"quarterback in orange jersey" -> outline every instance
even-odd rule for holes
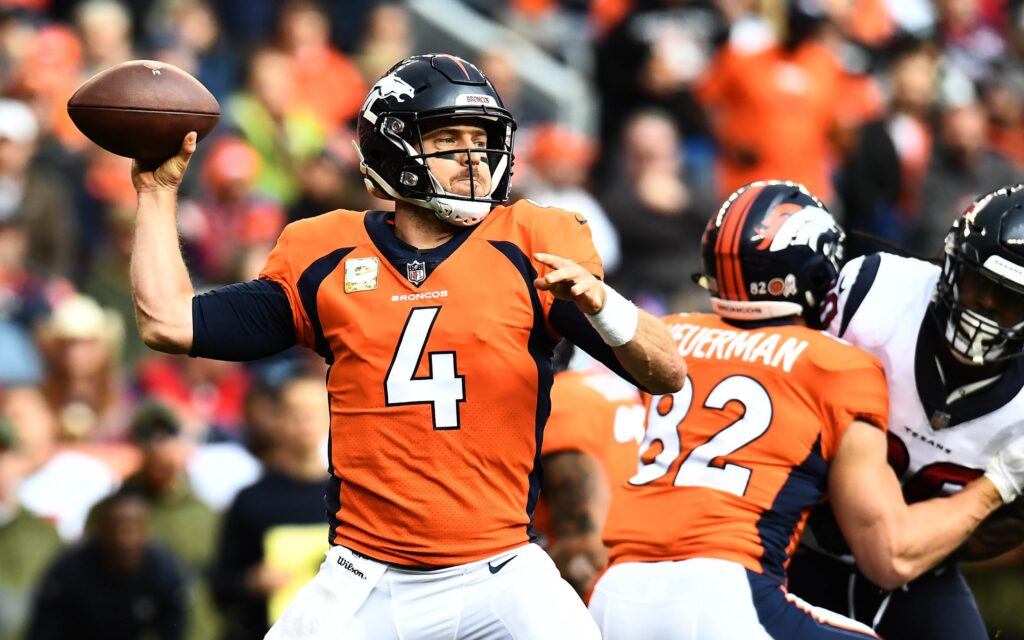
[[[563,342],[556,350],[555,366],[556,371],[551,393],[551,412],[545,432],[542,451],[544,478],[534,526],[561,574],[582,596],[588,596],[593,582],[607,563],[607,551],[600,534],[607,512],[612,492],[622,486],[635,472],[639,443],[643,436],[644,411],[639,390],[597,364],[589,363],[580,368],[567,369],[574,350],[572,345]]]
[[[612,565],[596,585],[589,607],[607,639],[815,639],[876,637],[870,628],[826,610],[812,607],[786,592],[786,569],[812,507],[827,495],[862,570],[880,584],[898,585],[928,569],[960,544],[987,515],[1019,493],[1024,479],[1024,439],[1008,446],[984,475],[953,497],[906,505],[886,457],[888,394],[882,366],[876,358],[821,331],[821,306],[836,275],[843,234],[823,205],[802,186],[788,181],[755,182],[735,192],[709,221],[702,242],[703,275],[699,280],[711,291],[713,314],[682,314],[665,318],[690,372],[681,391],[649,397],[644,441],[635,473],[613,499],[604,534]]]
[[[565,336],[635,384],[660,394],[681,388],[686,367],[674,352],[668,328],[601,282],[602,268],[583,216],[525,201],[508,204],[515,122],[485,76],[467,60],[436,53],[402,60],[376,82],[360,110],[357,134],[362,173],[372,194],[395,201],[394,211],[334,211],[287,226],[258,278],[194,297],[175,232],[175,194],[195,144],[195,134],[186,136],[180,153],[153,170],[134,166],[133,177],[139,198],[132,280],[140,332],[152,348],[195,356],[241,360],[268,356],[296,343],[317,351],[330,366],[327,381],[331,414],[327,493],[331,548],[317,576],[303,588],[266,637],[271,638],[597,638],[599,632],[578,598],[534,540],[530,524],[541,484],[540,447],[550,404],[552,348]]]

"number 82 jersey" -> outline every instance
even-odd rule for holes
[[[886,429],[888,396],[881,364],[874,357],[824,333],[796,325],[739,327],[710,314],[689,314],[665,318],[690,371],[683,389],[674,394],[648,397],[646,431],[636,473],[613,501],[604,531],[612,563],[714,558],[735,562],[751,570],[784,580],[785,569],[812,508],[825,496],[829,466],[845,430],[856,418]]]

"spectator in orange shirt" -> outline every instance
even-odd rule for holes
[[[40,137],[44,139],[51,135],[64,147],[76,151],[81,150],[87,141],[83,134],[74,126],[66,109],[67,99],[84,79],[82,45],[74,31],[66,25],[51,24],[39,28],[28,42],[23,56],[11,71],[11,93],[22,99],[32,107],[39,119]]]
[[[820,41],[820,34],[829,17],[825,7],[814,1],[789,3],[786,39],[755,50],[739,38],[724,45],[699,84],[698,95],[711,117],[713,133],[720,147],[718,188],[723,197],[745,184],[758,180],[784,177],[804,184],[825,201],[831,200],[833,193],[830,174],[829,157],[832,151],[831,138],[837,122],[842,70],[837,57]]]
[[[181,203],[179,223],[187,255],[196,275],[206,283],[223,283],[254,277],[264,262],[286,221],[285,212],[274,202],[257,196],[253,191],[253,184],[262,166],[261,158],[250,145],[238,138],[221,138],[214,143],[203,165],[202,180],[206,189],[203,197]]]
[[[317,3],[311,0],[292,0],[281,9],[279,35],[282,48],[289,54],[292,64],[293,91],[291,95],[297,105],[310,110],[320,118],[328,131],[332,131],[357,115],[369,87],[355,63],[347,56],[330,45],[330,24],[327,17]]]

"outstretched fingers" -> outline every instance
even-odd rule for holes
[[[550,254],[537,253],[533,256],[538,262],[554,270],[534,280],[534,286],[539,290],[552,292],[556,298],[573,301],[584,313],[596,313],[604,304],[604,293],[600,280],[574,261]]]
[[[537,278],[534,283],[536,288],[547,291],[552,289],[559,284],[574,279],[578,274],[578,265],[570,260],[550,254],[542,253],[535,253],[534,258],[540,263],[552,268],[550,272]]]

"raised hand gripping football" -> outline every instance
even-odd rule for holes
[[[547,253],[536,253],[533,258],[553,270],[535,279],[534,286],[539,290],[552,292],[556,298],[573,301],[582,312],[592,315],[600,311],[605,304],[606,292],[600,280],[574,261]]]
[[[158,191],[177,191],[186,170],[191,157],[196,150],[197,142],[197,132],[189,132],[184,138],[177,154],[157,164],[150,161],[133,160],[132,171],[133,184],[137,192]]]

